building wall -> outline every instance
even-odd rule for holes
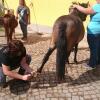
[[[74,0],[26,0],[26,3],[29,8],[30,8],[31,16],[31,23],[36,24],[43,25],[52,26],[54,22],[59,16],[63,15],[68,14],[68,9],[71,4],[72,1],[76,1]],[[5,1],[5,6],[9,8],[14,9],[15,11],[15,13],[18,5],[18,1],[20,0],[5,0],[6,2]],[[88,1],[84,0],[81,2],[86,2]],[[81,0],[75,0],[77,1],[81,1]],[[93,1],[95,0],[91,0],[91,2]]]

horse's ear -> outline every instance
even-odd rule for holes
[[[77,4],[80,5],[79,1]]]
[[[76,1],[72,2],[72,4],[78,4],[78,2],[74,2]]]
[[[89,1],[86,3],[89,4]]]
[[[89,0],[87,3],[88,7],[90,6]]]
[[[87,3],[88,7],[89,5],[89,0]]]

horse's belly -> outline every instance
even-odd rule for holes
[[[86,33],[81,33],[78,39],[77,43],[78,43],[84,38],[84,34]]]

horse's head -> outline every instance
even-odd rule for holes
[[[86,20],[87,15],[81,12],[75,8],[74,9],[73,4],[76,4],[81,6],[87,8],[89,4],[89,2],[85,3],[80,3],[72,2],[74,3],[70,6],[69,11],[69,13],[80,17],[81,20],[84,21]]]

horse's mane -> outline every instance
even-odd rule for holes
[[[78,15],[82,21],[85,21],[85,19],[87,15],[79,11],[75,8],[73,8],[73,5],[76,4],[86,8],[88,7],[88,2],[86,3],[72,2],[72,4],[69,9],[76,9],[78,13]]]
[[[72,5],[76,4],[81,6],[87,8],[88,4],[88,2],[86,3],[82,3],[76,2],[72,2]]]

